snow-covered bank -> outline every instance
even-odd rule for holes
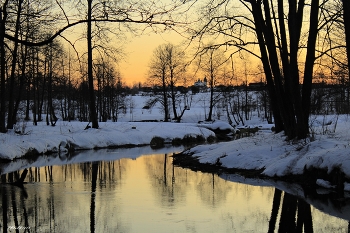
[[[87,124],[86,122],[67,122],[59,121],[55,127],[48,126],[42,121],[38,126],[26,125],[25,130],[22,135],[11,132],[4,134],[0,134],[0,158],[10,160],[21,157],[32,151],[39,154],[63,151],[64,152],[71,148],[76,150],[100,148],[115,147],[121,147],[127,145],[133,145],[138,146],[145,145],[149,145],[153,137],[157,136],[165,139],[171,142],[172,139],[179,138],[189,135],[196,137],[198,135],[208,138],[210,136],[216,136],[211,130],[202,127],[198,127],[197,124],[187,123],[182,124],[161,122],[108,122],[99,124],[99,129],[90,129],[84,130]]]
[[[314,132],[314,139],[310,139],[298,141],[286,141],[282,133],[277,134],[261,131],[251,137],[244,138],[234,141],[208,145],[199,145],[184,152],[184,154],[196,157],[200,163],[219,164],[226,168],[262,170],[261,174],[270,177],[282,177],[292,175],[303,175],[305,170],[314,168],[325,170],[328,174],[337,169],[345,175],[345,180],[350,180],[350,124],[348,116],[340,116],[328,121],[327,125],[323,124],[323,119],[313,121],[312,131]],[[322,185],[322,180],[318,180],[318,185]],[[347,182],[344,189],[348,189]]]

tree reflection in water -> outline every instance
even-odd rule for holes
[[[280,203],[281,199],[282,191],[278,189],[275,189],[273,200],[273,204],[272,208],[271,215],[269,223],[269,228],[268,233],[273,233],[275,231],[275,227],[277,220]]]
[[[8,174],[1,175],[1,184],[2,206],[3,232],[8,232],[10,228],[19,233],[19,229],[23,229],[22,233],[23,232],[29,232],[29,224],[27,210],[24,200],[28,197],[28,195],[23,184],[28,172],[28,169],[24,169],[20,176],[20,171],[12,172]],[[12,220],[8,218],[11,214],[11,210],[12,208],[13,225],[9,225],[9,222],[12,222]],[[10,200],[7,199],[10,197]]]
[[[283,232],[290,233],[298,232],[313,233],[313,228],[312,222],[311,209],[310,204],[306,203],[305,201],[285,192],[284,195],[282,204],[282,208],[279,227],[279,232]],[[275,195],[281,196],[281,192],[275,192]],[[276,198],[276,202],[279,198]],[[275,197],[274,200],[275,202]]]
[[[96,192],[97,180],[98,166],[98,162],[92,162],[92,172],[91,191],[91,195],[90,214],[90,232],[93,233],[95,232],[95,202]]]
[[[135,232],[134,221],[125,221],[125,213],[132,211],[136,214],[143,211],[136,206],[121,202],[127,194],[131,196],[129,200],[139,201],[132,198],[140,198],[149,194],[143,193],[145,188],[151,193],[152,201],[150,209],[166,212],[161,221],[168,219],[178,225],[185,224],[187,231],[200,231],[199,224],[208,224],[207,220],[213,217],[211,213],[222,213],[223,217],[215,216],[218,221],[225,222],[227,228],[237,232],[241,231],[239,227],[250,225],[249,217],[262,218],[256,224],[263,224],[258,229],[265,228],[264,232],[303,232],[307,233],[315,231],[313,224],[313,216],[315,212],[307,202],[297,197],[279,190],[270,188],[266,197],[267,208],[258,213],[254,214],[242,213],[242,219],[239,215],[240,207],[247,204],[236,201],[244,196],[250,207],[260,204],[253,199],[262,192],[262,188],[230,182],[221,178],[214,174],[207,174],[173,166],[171,155],[165,154],[156,156],[143,156],[138,159],[138,164],[134,164],[134,160],[122,159],[111,161],[90,162],[79,164],[68,164],[60,166],[49,166],[8,173],[1,176],[1,215],[2,222],[0,226],[2,232],[15,232],[21,227],[20,232],[79,232],[88,230],[86,226],[90,225],[90,232]],[[210,214],[207,216],[200,212],[194,212],[205,217],[200,220],[187,220],[186,224],[181,220],[191,217],[185,216],[174,219],[168,216],[177,216],[193,210],[186,209],[194,199],[197,203],[191,206],[203,205],[198,208]],[[146,187],[135,187],[128,193],[123,192],[125,183],[136,182],[141,179]],[[21,180],[26,175],[27,184],[21,184]],[[230,209],[219,209],[228,205],[234,207]],[[176,212],[178,208],[185,212]],[[227,222],[232,220],[232,226]],[[141,192],[137,196],[134,192]],[[196,199],[188,196],[193,195]]]

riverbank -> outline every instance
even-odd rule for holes
[[[286,141],[283,133],[275,134],[271,132],[263,131],[258,132],[254,136],[228,142],[223,142],[210,145],[200,145],[185,151],[174,157],[176,164],[198,170],[219,173],[239,173],[249,177],[254,177],[287,180],[293,182],[305,183],[310,186],[321,187],[338,190],[343,190],[350,191],[350,158],[349,154],[350,140],[350,125],[348,121],[348,116],[336,116],[335,118],[321,119],[313,121],[311,137],[305,140],[295,141]]]
[[[11,161],[15,159],[45,154],[58,153],[64,154],[73,151],[106,148],[138,147],[142,146],[151,145],[152,139],[156,137],[164,139],[164,144],[170,144],[174,141],[178,142],[185,138],[199,138],[204,141],[215,137],[215,133],[213,131],[194,123],[187,123],[153,122],[110,122],[100,123],[99,129],[86,128],[87,122],[70,122],[58,121],[55,127],[48,126],[43,122],[39,122],[38,126],[34,126],[29,123],[23,123],[23,126],[16,130],[11,131],[5,134],[0,134],[0,160],[4,160]]]

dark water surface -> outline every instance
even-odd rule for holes
[[[1,195],[0,232],[7,232],[79,232],[246,232],[348,232],[350,215],[350,199],[345,196],[331,199],[333,194],[319,189],[313,197],[305,197],[306,201],[281,190],[289,189],[294,194],[302,195],[302,191],[296,187],[278,183],[274,184],[280,189],[276,189],[265,181],[247,180],[241,177],[230,175],[220,177],[216,175],[190,171],[190,170],[172,166],[172,148],[166,154],[164,151],[146,155],[131,149],[121,150],[106,150],[83,152],[72,158],[48,158],[44,160],[32,161],[22,188],[14,185],[1,183]],[[3,181],[16,180],[16,175],[22,175],[25,161],[18,161],[1,168]],[[19,172],[8,172],[17,167],[23,167]],[[100,161],[88,162],[94,157],[98,157]],[[46,166],[48,164],[61,164]]]

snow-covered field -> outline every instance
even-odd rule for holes
[[[190,149],[184,153],[198,157],[201,163],[215,163],[219,160],[223,166],[230,168],[255,169],[263,169],[263,174],[270,177],[298,174],[302,174],[305,168],[312,167],[326,169],[330,173],[334,168],[338,168],[345,174],[345,178],[350,179],[350,120],[348,115],[332,116],[312,116],[310,129],[313,133],[313,139],[292,142],[286,141],[283,133],[275,134],[269,130],[272,126],[253,115],[251,120],[246,123],[253,128],[257,126],[266,130],[261,130],[254,136],[228,142],[202,145]],[[6,134],[0,134],[0,157],[4,159],[12,159],[19,158],[32,149],[40,153],[52,151],[66,151],[70,144],[76,149],[86,149],[121,146],[126,145],[148,145],[154,136],[158,136],[168,140],[176,138],[182,138],[186,135],[201,135],[206,138],[215,134],[207,128],[214,127],[229,128],[224,118],[217,120],[211,125],[198,124],[198,121],[205,120],[205,115],[208,111],[203,104],[202,98],[194,99],[190,109],[186,111],[183,117],[183,123],[147,122],[128,122],[132,120],[136,121],[149,120],[162,120],[162,114],[158,107],[148,110],[142,109],[147,99],[141,96],[134,96],[133,101],[134,108],[132,112],[128,111],[125,115],[119,117],[119,122],[108,122],[99,124],[100,129],[90,129],[84,130],[87,122],[68,122],[58,121],[56,127],[48,126],[42,121],[38,126],[33,126],[31,122],[20,122],[18,127],[23,128],[24,134],[20,135],[10,132]],[[320,186],[331,187],[325,179],[316,181]],[[345,189],[350,190],[349,186],[346,182]]]

